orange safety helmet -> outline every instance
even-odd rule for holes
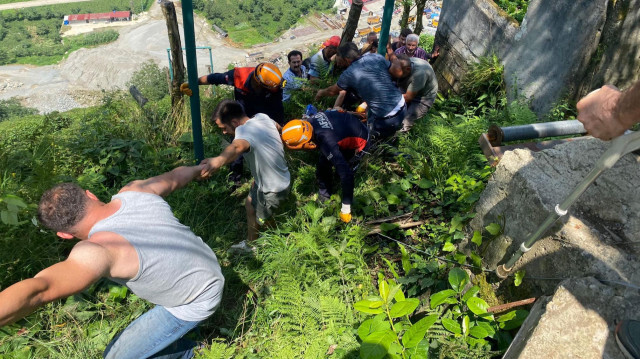
[[[276,90],[282,88],[283,79],[282,75],[278,67],[273,64],[269,63],[262,63],[255,67],[254,74],[254,79],[264,87],[270,90]]]
[[[311,140],[313,133],[313,129],[311,124],[307,121],[295,119],[286,123],[282,129],[281,137],[283,141],[288,147],[293,148],[298,147],[307,143]]]

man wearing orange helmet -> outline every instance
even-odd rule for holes
[[[242,105],[246,114],[250,118],[259,113],[264,113],[279,124],[284,124],[283,89],[283,80],[281,72],[274,64],[268,63],[262,63],[255,67],[238,67],[223,73],[214,73],[198,78],[199,85],[227,85],[234,86],[234,99]],[[243,167],[243,157],[241,156],[230,165],[231,173],[231,179],[237,188],[239,185]]]
[[[255,67],[238,67],[223,73],[214,73],[198,78],[199,85],[227,85],[234,86],[234,96],[235,100],[242,104],[248,117],[252,117],[259,113],[264,113],[281,125],[284,123],[284,110],[282,102],[283,90],[283,80],[281,72],[274,64],[268,63],[262,63]]]
[[[367,128],[358,117],[348,113],[330,110],[318,113],[304,120],[293,120],[287,123],[282,129],[282,139],[288,149],[310,149],[319,148],[321,154],[317,165],[316,174],[319,187],[319,196],[324,199],[328,199],[332,192],[333,166],[341,179],[342,195],[342,206],[340,214],[340,219],[347,224],[351,219],[351,205],[353,200],[354,182],[354,173],[353,166],[366,151],[369,138],[369,132]]]

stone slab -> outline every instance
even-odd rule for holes
[[[617,346],[614,335],[616,322],[623,319],[631,319],[640,320],[640,295],[635,291],[631,293],[620,293],[619,289],[602,283],[591,277],[563,281],[552,297],[541,298],[536,304],[502,359],[536,359],[540,358],[555,359],[602,359],[625,359]]]
[[[516,264],[514,270],[526,269],[524,288],[533,295],[552,294],[559,281],[536,278],[564,278],[590,275],[603,279],[634,283],[640,285],[640,201],[640,157],[634,154],[627,154],[611,169],[603,173],[585,192],[561,219]],[[489,242],[483,250],[483,259],[485,266],[492,269],[508,260],[522,242],[542,224],[545,219],[588,173],[602,153],[608,148],[608,143],[588,137],[535,153],[524,149],[506,152],[475,207],[476,216],[470,223],[471,230],[481,230],[490,223],[504,224],[503,234]]]

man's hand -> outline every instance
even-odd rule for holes
[[[350,222],[352,218],[350,205],[346,204],[342,204],[341,212],[340,212],[339,216],[341,220],[345,223],[349,223]]]
[[[431,54],[431,58],[434,59],[438,57],[439,55],[439,46],[435,45],[433,50]]]
[[[617,113],[617,105],[623,93],[614,86],[606,85],[592,92],[586,96],[577,103],[578,116],[578,120],[583,123],[586,130],[593,136],[606,141],[623,134],[625,130],[627,130],[629,126],[622,122]]]
[[[110,253],[101,245],[88,241],[81,241],[72,250],[67,260],[53,265],[45,269],[32,278],[26,279],[12,285],[0,292],[0,327],[14,322],[29,314],[42,305],[80,292],[102,277],[107,276],[112,265]]]
[[[317,101],[321,99],[321,98],[325,96],[324,93],[324,89],[320,89],[316,94],[315,99],[315,101]]]
[[[190,96],[192,96],[193,95],[193,91],[189,88],[189,84],[187,83],[182,83],[180,86],[180,92],[185,95]]]
[[[218,156],[219,157],[208,158],[201,161],[200,166],[202,166],[200,174],[200,178],[206,179],[210,177],[214,173],[218,171],[220,167],[224,166],[224,160]]]

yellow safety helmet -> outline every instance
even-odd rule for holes
[[[283,79],[282,75],[278,67],[271,63],[261,63],[255,68],[254,73],[255,80],[259,83],[264,87],[270,90],[276,90],[282,87]]]
[[[295,119],[286,123],[282,129],[281,137],[284,143],[289,147],[297,147],[302,145],[310,141],[312,137],[313,133],[313,129],[311,124],[307,121]]]

